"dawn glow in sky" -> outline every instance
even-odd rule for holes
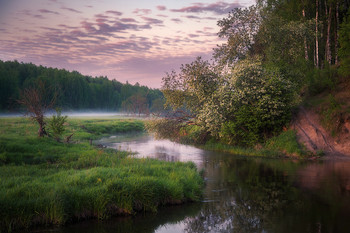
[[[226,17],[229,11],[237,7],[245,7],[253,4],[254,0],[221,1],[211,0],[122,0],[0,0],[0,61],[15,60],[51,67],[63,68],[71,71],[76,70],[85,75],[98,76],[106,76],[124,83],[127,81],[132,84],[138,83],[154,88],[159,88],[165,72],[178,69],[181,65],[192,61],[198,56],[209,59],[216,45],[223,43],[217,36],[218,31],[217,20]]]

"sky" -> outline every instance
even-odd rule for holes
[[[166,72],[179,69],[180,65],[194,61],[197,55],[210,60],[214,48],[225,41],[217,37],[218,28],[217,21],[227,16],[229,11],[237,7],[246,7],[253,4],[255,0],[235,0],[229,1],[209,0],[88,0],[0,0],[0,60],[5,61],[12,60],[57,68],[63,68],[70,71],[76,70],[84,75],[97,76],[106,76],[110,79],[115,79],[123,83],[128,82],[132,84],[138,83],[152,88],[160,88],[162,79]]]

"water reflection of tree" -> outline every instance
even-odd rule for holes
[[[217,196],[217,192],[208,192],[209,198],[215,202],[209,202],[204,205],[201,211],[196,217],[187,220],[186,232],[262,232],[271,229],[276,216],[280,215],[282,211],[292,204],[298,206],[296,195],[296,191],[290,180],[279,171],[275,169],[267,167],[254,161],[239,160],[227,161],[222,163],[220,167],[210,164],[205,168],[209,176],[214,176],[217,183],[208,184],[210,191],[216,188],[229,187]]]

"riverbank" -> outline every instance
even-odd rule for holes
[[[183,125],[171,128],[175,124],[171,124],[170,120],[164,119],[154,119],[146,122],[146,128],[150,133],[154,134],[156,138],[167,139],[177,142],[190,145],[194,145],[202,149],[228,153],[235,155],[240,155],[258,157],[280,158],[307,159],[323,156],[322,151],[318,153],[311,153],[303,144],[298,141],[297,131],[290,129],[286,129],[277,136],[267,139],[264,143],[255,144],[255,146],[250,146],[242,147],[235,145],[231,145],[212,137],[201,127],[194,125]]]
[[[166,119],[154,119],[146,123],[146,127],[149,132],[154,134],[156,138],[168,139],[185,144],[194,145],[203,149],[228,153],[235,155],[240,155],[257,157],[284,158],[314,160],[318,159],[335,160],[341,160],[350,158],[350,146],[349,142],[350,134],[350,118],[348,110],[337,109],[330,111],[332,116],[327,119],[322,114],[326,109],[330,109],[329,97],[326,97],[322,106],[318,106],[318,113],[314,109],[309,107],[307,108],[301,105],[297,110],[293,118],[288,127],[286,127],[276,136],[266,139],[262,142],[244,147],[236,145],[230,145],[223,140],[212,137],[202,128],[194,124],[188,125],[177,125],[170,120]],[[326,127],[327,124],[336,129],[333,130]],[[349,109],[349,105],[345,106]]]
[[[3,118],[0,127],[0,181],[0,226],[1,232],[9,232],[23,228],[27,229],[41,225],[60,225],[91,218],[105,219],[111,216],[123,214],[133,214],[139,211],[157,211],[157,206],[199,200],[202,190],[202,180],[193,163],[168,163],[155,160],[130,158],[128,152],[108,150],[90,145],[89,141],[109,134],[122,132],[143,130],[143,123],[137,120],[89,119],[68,119],[65,136],[73,135],[69,143],[60,143],[51,138],[40,138],[36,136],[37,126],[25,118]]]

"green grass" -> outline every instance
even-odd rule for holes
[[[291,130],[288,130],[275,137],[268,139],[264,145],[261,145],[254,148],[246,148],[224,144],[216,142],[211,141],[206,143],[202,148],[209,150],[225,152],[232,154],[239,155],[259,157],[291,157],[289,156],[301,158],[308,156],[306,150],[298,143],[295,131]]]
[[[300,157],[306,156],[307,153],[305,148],[298,143],[297,138],[296,132],[293,130],[288,130],[283,132],[279,135],[275,137],[269,139],[265,144],[265,148],[269,150],[276,151],[289,155],[293,156]]]
[[[197,200],[201,197],[202,187],[202,180],[193,163],[169,163],[155,160],[130,158],[127,152],[108,150],[102,150],[90,145],[87,139],[93,138],[109,133],[123,132],[127,130],[120,128],[124,125],[129,131],[143,130],[142,121],[106,120],[96,121],[96,127],[93,120],[70,119],[66,128],[66,136],[74,132],[73,143],[58,143],[52,138],[40,138],[36,136],[37,126],[26,119],[21,118],[1,119],[0,130],[0,232],[9,232],[16,229],[32,227],[38,225],[65,224],[72,221],[89,218],[96,218],[103,219],[113,215],[124,214],[132,214],[139,211],[156,211],[157,207],[169,203]]]

